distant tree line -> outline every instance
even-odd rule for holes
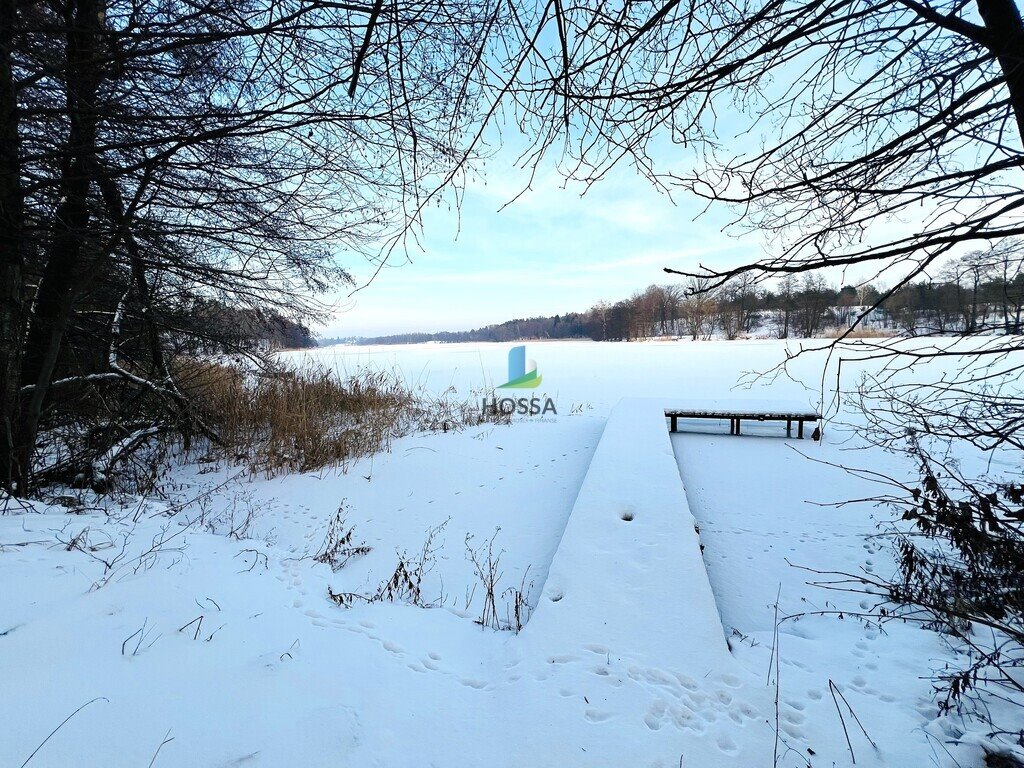
[[[501,342],[525,339],[556,339],[587,338],[599,341],[617,341],[662,336],[704,339],[715,337],[730,339],[756,334],[782,338],[811,338],[831,329],[847,329],[856,322],[909,335],[937,333],[1021,333],[1024,328],[1024,250],[1017,241],[1006,241],[987,250],[971,253],[948,264],[936,279],[911,282],[883,299],[883,292],[871,285],[833,287],[819,273],[785,277],[770,288],[761,287],[750,274],[739,276],[712,290],[697,277],[683,284],[653,285],[615,303],[600,302],[585,312],[513,320],[463,332],[413,333],[355,339],[360,343],[393,344],[432,342]]]
[[[345,341],[364,344],[405,344],[435,342],[453,343],[468,342],[503,342],[524,339],[554,339],[585,338],[589,336],[589,313],[570,313],[548,317],[515,319],[467,331],[448,331],[432,333],[411,333],[374,337],[360,337],[348,339],[321,339],[321,345]]]

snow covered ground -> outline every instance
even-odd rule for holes
[[[0,766],[63,766],[686,766],[700,768],[795,766],[981,765],[981,727],[936,713],[927,676],[951,657],[938,635],[906,625],[871,626],[849,615],[861,609],[857,598],[807,585],[814,575],[800,569],[890,571],[890,554],[873,538],[876,509],[828,504],[878,492],[832,464],[840,461],[895,473],[906,469],[852,435],[849,409],[835,413],[820,354],[794,360],[787,375],[750,380],[786,358],[783,342],[737,342],[608,344],[565,342],[526,345],[545,381],[539,390],[498,390],[512,397],[552,397],[559,414],[448,434],[414,435],[398,441],[391,453],[360,460],[350,470],[268,479],[247,477],[236,467],[193,465],[176,468],[164,499],[66,499],[0,515]],[[435,392],[452,387],[466,395],[505,382],[508,345],[481,344],[329,349],[290,356],[350,372],[367,365],[401,372],[410,383]],[[727,424],[689,424],[672,436],[659,409],[681,399],[791,400],[834,416],[821,443],[783,439],[779,424],[744,424],[744,436],[729,436]],[[398,600],[339,606],[328,594],[373,595],[393,576],[398,559],[417,560],[433,531],[417,606]],[[490,540],[498,577],[496,613],[502,623],[514,623],[514,590],[520,589],[533,609],[522,633],[480,628],[486,597],[470,555],[480,561]],[[371,548],[336,571],[315,559],[340,508],[354,544]],[[858,365],[843,367],[845,387],[858,380]]]

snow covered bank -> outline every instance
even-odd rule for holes
[[[390,453],[359,460],[348,471],[254,479],[213,464],[173,467],[164,499],[105,501],[92,497],[0,515],[0,765],[19,766],[41,744],[28,766],[378,766],[389,768],[433,766],[660,766],[664,768],[825,768],[852,764],[839,712],[847,719],[857,766],[979,766],[984,728],[956,717],[937,718],[926,675],[956,657],[935,633],[896,624],[879,629],[856,621],[859,599],[807,585],[809,574],[788,564],[885,572],[893,565],[876,542],[872,508],[822,506],[866,494],[862,484],[822,460],[903,471],[838,424],[856,418],[848,409],[826,427],[823,443],[782,439],[778,425],[752,425],[736,438],[711,421],[672,436],[660,411],[681,399],[730,397],[815,402],[821,370],[801,357],[790,378],[733,390],[747,371],[769,368],[792,350],[779,342],[668,345],[547,344],[529,348],[559,409],[558,419],[401,438]],[[504,376],[503,346],[388,349],[386,362],[433,389],[478,388],[485,375]],[[489,540],[496,528],[502,590],[525,583],[536,611],[520,635],[478,627],[482,595],[465,546]],[[369,594],[393,574],[399,553],[420,551],[427,532],[444,524],[439,549],[421,588],[432,609],[389,601],[343,608],[328,599],[328,590]],[[314,560],[340,506],[358,541],[371,548],[336,572]],[[842,693],[878,746],[872,747],[832,692]],[[364,350],[338,362],[357,367],[376,354]],[[44,743],[47,735],[78,707],[95,699]],[[842,372],[847,386],[860,372],[853,365]]]

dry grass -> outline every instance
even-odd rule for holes
[[[328,368],[283,368],[270,372],[248,373],[229,366],[206,362],[178,364],[180,386],[191,402],[195,403],[201,418],[220,435],[222,445],[213,452],[249,466],[252,472],[270,476],[291,471],[307,472],[329,467],[345,469],[353,460],[390,449],[393,439],[418,431],[454,431],[485,423],[508,423],[509,415],[482,410],[480,400],[469,402],[459,399],[453,389],[436,396],[412,391],[394,374],[371,370],[342,379]]]

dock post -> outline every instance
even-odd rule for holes
[[[800,419],[798,422],[798,438],[803,440],[804,424],[804,420]]]

